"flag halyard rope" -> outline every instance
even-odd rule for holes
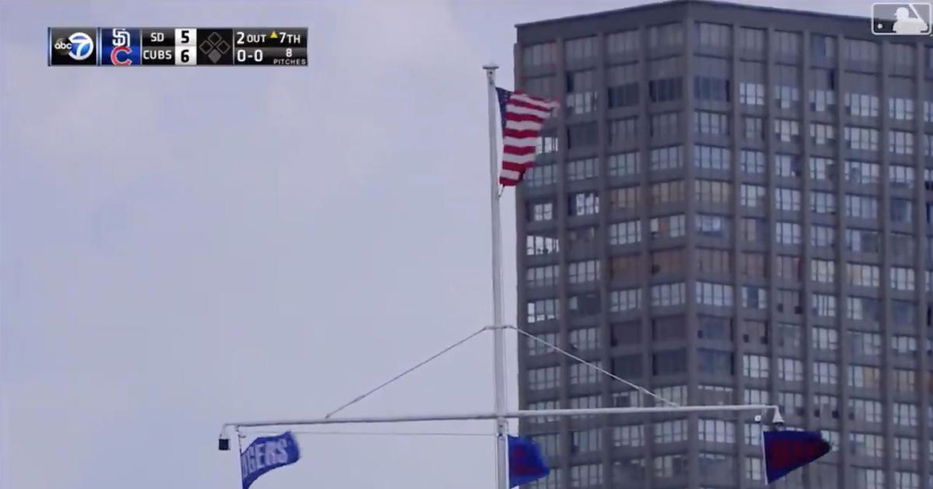
[[[447,347],[437,353],[413,366],[374,388],[358,396],[325,415],[325,419],[327,419],[352,405],[357,403],[425,365],[463,344],[487,330],[488,328],[484,327],[466,337]]]

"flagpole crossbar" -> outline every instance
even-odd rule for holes
[[[273,420],[263,421],[247,421],[227,423],[223,425],[218,444],[220,450],[229,450],[229,429],[270,427],[336,425],[337,424],[365,424],[423,422],[495,420],[501,417],[515,419],[537,417],[551,417],[593,415],[637,415],[715,412],[732,412],[751,411],[772,412],[772,425],[784,425],[778,405],[749,404],[747,405],[712,405],[600,408],[561,409],[541,410],[519,410],[500,413],[495,412],[398,416],[330,418]]]

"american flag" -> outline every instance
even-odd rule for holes
[[[504,186],[515,186],[521,181],[524,173],[534,165],[536,146],[543,123],[550,116],[551,110],[557,105],[554,101],[533,97],[519,91],[513,92],[497,87],[497,92],[503,128],[503,147],[502,166],[499,177],[499,183]]]

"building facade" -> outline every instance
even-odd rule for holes
[[[700,1],[680,0],[596,14],[519,25],[515,54],[516,87],[563,102],[543,131],[536,165],[517,190],[518,320],[521,328],[681,404],[771,403],[780,405],[790,428],[822,431],[835,450],[806,469],[797,471],[776,487],[832,489],[933,489],[933,338],[933,241],[933,43],[929,37],[872,36],[868,19]],[[521,431],[541,443],[554,471],[536,484],[537,488],[763,488],[760,428],[750,413],[712,415],[633,417],[533,418],[522,423]],[[519,345],[520,406],[529,409],[653,405],[654,401],[533,341]]]

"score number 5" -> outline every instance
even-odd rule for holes
[[[197,38],[197,29],[190,28],[175,29],[175,65],[192,66],[197,64],[197,54],[196,50]]]

